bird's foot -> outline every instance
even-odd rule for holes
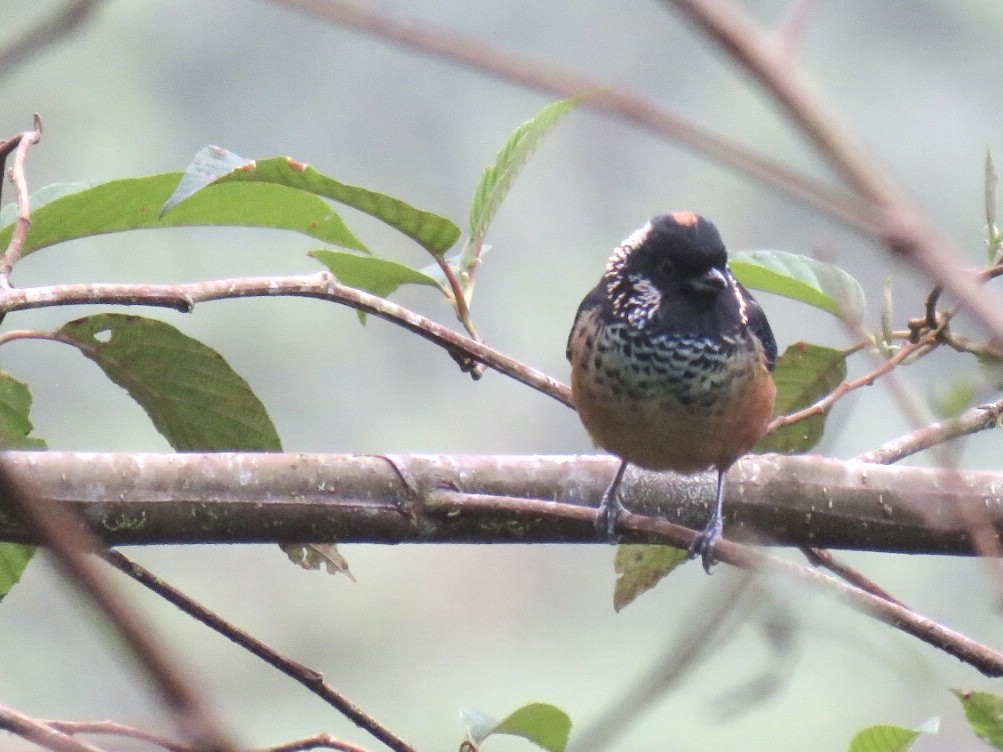
[[[716,513],[702,532],[692,542],[688,550],[688,558],[701,557],[703,566],[707,574],[711,574],[711,569],[717,562],[714,556],[714,548],[717,541],[721,539],[723,530],[722,518]]]
[[[617,541],[616,527],[619,516],[627,509],[619,499],[618,489],[611,487],[604,494],[597,511],[595,526],[598,533],[605,536],[608,541],[613,542]]]

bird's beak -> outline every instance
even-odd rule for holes
[[[712,267],[703,274],[693,279],[690,284],[693,289],[699,292],[710,294],[717,293],[723,290],[727,285],[727,280],[722,270]]]

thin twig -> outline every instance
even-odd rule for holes
[[[195,752],[190,745],[180,743],[165,736],[142,729],[111,721],[78,721],[46,720],[42,722],[48,727],[68,735],[94,735],[126,737],[149,743],[171,752]]]
[[[14,152],[14,160],[8,176],[15,188],[18,217],[8,245],[0,261],[0,288],[9,286],[9,277],[13,267],[20,258],[30,226],[30,197],[25,172],[25,166],[29,148],[40,141],[42,128],[38,114],[34,116],[33,129],[21,134]]]
[[[189,311],[199,302],[249,297],[291,296],[323,299],[346,305],[391,322],[432,342],[459,359],[473,359],[571,407],[570,389],[560,382],[486,345],[383,298],[337,283],[329,272],[319,272],[314,274],[284,277],[235,278],[173,285],[123,284],[77,284],[0,290],[0,313],[45,307],[87,304],[142,305]]]
[[[783,426],[789,425],[824,413],[828,410],[839,400],[851,392],[863,387],[873,385],[876,380],[889,373],[914,352],[926,344],[926,340],[915,343],[907,343],[901,346],[898,351],[871,371],[861,377],[843,382],[825,396],[806,408],[787,415],[778,416],[772,420],[767,431],[773,431]]]
[[[1003,676],[1003,654],[892,601],[863,590],[817,570],[771,556],[756,548],[723,539],[715,545],[715,556],[719,561],[747,570],[764,570],[784,575],[838,597],[855,609],[908,634],[974,667],[990,678]],[[520,516],[555,515],[580,522],[595,522],[596,509],[538,500],[492,496],[482,499],[485,506],[496,511],[505,510]],[[618,530],[658,537],[663,543],[679,548],[687,549],[699,533],[657,517],[648,517],[625,512],[618,519]],[[463,495],[462,503],[454,507],[457,513],[468,512],[477,506],[478,500],[467,495]],[[456,491],[438,491],[434,493],[442,509],[447,509]]]
[[[912,455],[942,444],[948,441],[999,426],[1003,411],[1003,400],[992,403],[973,407],[956,417],[937,422],[917,429],[858,456],[857,460],[884,464],[891,464]]]
[[[554,65],[547,61],[500,47],[488,40],[462,35],[453,30],[427,23],[396,18],[368,4],[359,4],[342,0],[271,0],[276,4],[290,6],[344,27],[375,36],[382,41],[456,63],[558,97],[582,96],[584,106],[644,128],[658,135],[678,142],[712,159],[739,170],[770,187],[842,220],[860,231],[874,233],[879,227],[859,199],[829,186],[691,122],[655,104],[649,97]]]
[[[154,574],[117,551],[107,550],[101,553],[102,558],[112,566],[157,594],[206,626],[230,640],[296,681],[336,709],[354,723],[397,752],[414,752],[413,748],[376,720],[342,695],[325,681],[320,673],[282,655],[269,646],[217,615],[158,577]]]
[[[54,752],[105,752],[98,747],[76,740],[71,736],[53,728],[43,722],[29,717],[11,708],[0,706],[0,728],[8,731],[24,739]]]

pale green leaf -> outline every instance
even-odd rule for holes
[[[888,725],[877,725],[862,730],[855,735],[849,746],[849,752],[904,752],[911,748],[922,732],[906,728]]]
[[[983,691],[964,691],[952,688],[952,692],[962,704],[968,722],[973,731],[978,737],[997,750],[1003,750],[1003,696],[995,693]]]
[[[554,705],[543,703],[531,703],[516,710],[501,721],[496,723],[475,709],[467,709],[463,713],[472,737],[479,743],[493,734],[502,734],[518,736],[526,739],[548,752],[563,752],[567,745],[571,727],[570,717],[562,710]]]
[[[812,305],[840,318],[855,323],[861,321],[867,308],[863,289],[857,280],[837,266],[808,257],[783,251],[751,251],[732,254],[729,265],[740,282],[747,287],[772,293]]]

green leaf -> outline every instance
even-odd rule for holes
[[[495,723],[478,711],[470,709],[464,710],[464,716],[474,740],[479,743],[492,734],[506,734],[525,738],[548,752],[563,752],[567,745],[571,726],[570,717],[561,709],[547,703],[533,703],[521,707],[499,722]]]
[[[167,173],[153,176],[118,180],[96,184],[63,184],[39,189],[45,202],[33,200],[32,224],[25,246],[24,255],[67,240],[130,230],[190,226],[246,226],[294,231],[327,243],[361,251],[365,249],[327,202],[316,196],[281,185],[232,183],[200,192],[165,216],[160,217],[160,209],[182,177],[181,173]],[[0,247],[6,247],[14,226],[9,225],[0,230]]]
[[[617,577],[614,593],[614,608],[617,612],[635,600],[638,596],[654,587],[658,582],[686,560],[687,550],[663,545],[635,544],[622,544],[617,547],[614,566]]]
[[[877,725],[862,730],[855,735],[849,746],[849,752],[903,752],[910,749],[922,732],[906,728],[888,725]]]
[[[0,600],[6,595],[20,579],[35,551],[35,546],[12,543],[0,543]]]
[[[417,284],[429,286],[442,290],[441,285],[434,279],[422,272],[392,261],[380,258],[360,256],[352,253],[323,250],[319,250],[308,253],[328,268],[342,284],[369,292],[380,297],[387,297],[403,284]],[[357,311],[360,321],[365,322],[366,314],[362,311]]]
[[[194,173],[171,197],[164,209],[174,213],[176,205],[187,203],[193,194],[184,195],[186,191],[200,191],[203,186],[219,187],[238,184],[257,184],[292,189],[310,195],[325,197],[356,209],[376,218],[414,240],[431,253],[439,256],[455,243],[460,233],[459,228],[449,220],[433,213],[417,209],[398,199],[357,186],[342,183],[317,171],[308,165],[283,157],[253,161],[245,160],[217,147],[206,147],[195,158],[185,174]],[[362,251],[361,246],[344,246]]]
[[[497,155],[494,163],[485,168],[474,194],[469,216],[470,235],[460,259],[459,270],[464,275],[470,271],[480,257],[485,236],[501,204],[507,195],[520,171],[548,131],[583,101],[583,97],[572,97],[551,104],[541,110],[535,117],[519,126],[512,134]]]
[[[748,287],[776,294],[817,307],[837,317],[855,323],[861,321],[866,311],[866,302],[862,287],[857,280],[839,267],[804,256],[782,251],[753,251],[732,253],[729,266],[742,284]]]
[[[779,358],[774,373],[774,378],[777,388],[775,411],[778,415],[788,414],[810,406],[836,388],[846,377],[845,353],[831,348],[800,342],[790,346]],[[777,452],[782,453],[804,452],[815,446],[822,438],[827,412],[790,425],[779,428],[761,439],[753,449],[755,453]]]
[[[0,371],[0,449],[42,449],[46,447],[44,440],[30,436],[33,425],[28,417],[32,400],[28,386],[7,374]]]
[[[247,384],[216,351],[161,321],[123,314],[102,314],[67,322],[58,333],[72,341],[84,355],[96,363],[113,382],[124,388],[149,416],[157,429],[176,451],[281,451],[280,440],[264,407]]]
[[[967,720],[974,733],[981,739],[996,749],[1003,750],[1003,697],[995,693],[967,691],[953,689],[951,690],[962,704]]]

